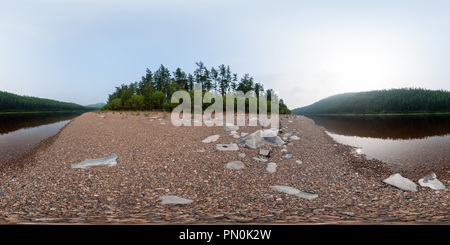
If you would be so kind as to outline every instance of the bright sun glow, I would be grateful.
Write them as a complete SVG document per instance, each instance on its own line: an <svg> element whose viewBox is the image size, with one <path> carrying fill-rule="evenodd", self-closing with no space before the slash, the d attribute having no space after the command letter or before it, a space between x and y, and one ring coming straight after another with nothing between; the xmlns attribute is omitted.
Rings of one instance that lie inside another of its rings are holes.
<svg viewBox="0 0 450 245"><path fill-rule="evenodd" d="M319 41L315 44L314 51L316 59L313 61L318 68L317 73L326 75L319 75L320 82L331 85L346 91L358 91L374 89L381 87L391 87L393 81L398 81L399 73L407 67L411 59L411 55L408 49L408 44L402 43L398 40L404 39L394 34L381 32L377 33L360 31L356 30L350 31L341 31L339 32L321 33Z"/></svg>

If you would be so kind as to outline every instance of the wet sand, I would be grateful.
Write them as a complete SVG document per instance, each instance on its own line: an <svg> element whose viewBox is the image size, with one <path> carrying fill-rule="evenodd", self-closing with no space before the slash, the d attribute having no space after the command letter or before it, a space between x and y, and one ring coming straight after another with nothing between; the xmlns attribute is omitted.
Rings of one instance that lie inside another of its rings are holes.
<svg viewBox="0 0 450 245"><path fill-rule="evenodd" d="M76 118L68 124L56 135L46 140L30 152L16 165L4 166L0 173L0 223L190 223L194 224L215 223L256 223L260 224L291 223L450 223L450 192L446 189L437 191L426 187L418 186L419 192L406 192L386 184L381 181L394 173L382 162L354 155L351 147L337 143L310 119L296 116L281 116L283 131L282 136L287 133L298 136L299 140L286 141L286 147L273 147L267 162L259 162L251 159L258 155L258 150L239 147L239 151L217 151L216 144L231 144L237 140L221 127L174 127L170 121L170 113L137 114L112 112L98 114L90 112ZM87 159L105 157L114 153L119 156L116 166L87 169L72 169L70 165ZM310 200L272 190L273 185L286 185L309 193L318 194L317 198ZM190 204L162 204L160 197L171 195L193 200ZM450 186L450 172L444 171L436 175L445 186ZM226 163L237 160L242 161L246 167L238 170L226 168ZM238 132L252 133L261 127L239 127ZM206 137L219 134L219 139L212 143L202 143ZM269 162L277 163L276 171L272 173L266 169ZM164 125L160 120L150 121L153 116L166 116ZM408 173L401 174L417 183L418 177ZM282 158L286 153L292 153L293 157L289 159ZM245 158L238 155L245 152Z"/></svg>

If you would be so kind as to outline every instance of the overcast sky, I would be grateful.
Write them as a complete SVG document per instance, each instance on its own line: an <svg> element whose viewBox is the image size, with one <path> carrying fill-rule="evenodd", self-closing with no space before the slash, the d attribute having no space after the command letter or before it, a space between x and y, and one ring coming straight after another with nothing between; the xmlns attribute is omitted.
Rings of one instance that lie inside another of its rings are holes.
<svg viewBox="0 0 450 245"><path fill-rule="evenodd" d="M271 1L157 0L153 1L125 0L1 0L0 5L0 90L20 94L78 103L83 105L106 101L108 96L118 86L140 80L147 68L155 72L162 63L172 72L178 67L190 74L196 69L195 62L203 61L208 68L222 64L229 65L233 73L238 73L239 78L248 73L266 89L272 88L278 92L290 109L308 105L336 93L407 87L450 90L450 0L384 0L358 1L320 0L298 1L277 0Z"/></svg>

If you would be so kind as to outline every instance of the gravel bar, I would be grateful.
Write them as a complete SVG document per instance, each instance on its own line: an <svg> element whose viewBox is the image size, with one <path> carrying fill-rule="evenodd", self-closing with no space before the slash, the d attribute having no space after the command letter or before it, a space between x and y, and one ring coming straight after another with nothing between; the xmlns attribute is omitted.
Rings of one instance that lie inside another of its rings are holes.
<svg viewBox="0 0 450 245"><path fill-rule="evenodd" d="M433 190L427 187L418 186L418 192L403 191L381 181L394 173L385 163L353 153L350 146L337 143L310 119L296 115L281 116L282 131L279 136L287 135L284 146L260 148L270 149L270 156L258 155L258 149L240 148L236 151L221 151L216 149L217 144L234 144L237 139L221 126L208 126L176 127L170 123L170 113L88 112L74 119L56 135L40 143L38 147L29 152L15 165L3 166L0 170L0 223L93 223L97 224L110 223L116 224L169 223L207 224L212 223L257 223L266 224L329 223L333 224L366 223L449 223L450 219L450 173L446 170L435 175L448 188L441 190ZM70 166L88 159L103 158L117 153L117 165L77 169ZM274 190L272 186L288 186L303 192L318 195L313 199L307 199ZM236 130L239 135L256 131L262 127L243 126ZM163 204L161 199L168 196L189 202ZM226 167L228 162L241 161L246 168L232 169ZM201 141L213 135L220 135L215 142L205 143ZM416 183L420 179L413 174L400 173ZM276 163L276 170L267 171L268 163ZM254 161L254 157L266 158L267 162ZM288 153L293 155L287 159L282 157Z"/></svg>

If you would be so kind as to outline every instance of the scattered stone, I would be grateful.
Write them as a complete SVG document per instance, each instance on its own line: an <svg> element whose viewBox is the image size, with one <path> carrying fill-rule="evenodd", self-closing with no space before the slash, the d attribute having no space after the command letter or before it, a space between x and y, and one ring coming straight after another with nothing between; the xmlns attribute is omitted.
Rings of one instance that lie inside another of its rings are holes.
<svg viewBox="0 0 450 245"><path fill-rule="evenodd" d="M297 136L290 136L289 139L292 140L299 140L301 139Z"/></svg>
<svg viewBox="0 0 450 245"><path fill-rule="evenodd" d="M304 163L300 160L299 160L294 161L299 164L300 164Z"/></svg>
<svg viewBox="0 0 450 245"><path fill-rule="evenodd" d="M237 169L235 170L243 169L245 166L243 162L241 161L235 161L233 162L229 162L226 164L226 168L231 169Z"/></svg>
<svg viewBox="0 0 450 245"><path fill-rule="evenodd" d="M220 135L213 135L208 137L201 142L205 143L209 143L214 142L219 139Z"/></svg>
<svg viewBox="0 0 450 245"><path fill-rule="evenodd" d="M277 135L279 131L278 129L274 128L266 130L264 130L260 131L266 143L270 145L277 146L283 145L285 142L279 137Z"/></svg>
<svg viewBox="0 0 450 245"><path fill-rule="evenodd" d="M294 154L290 153L283 156L284 159L289 159L293 157L293 155Z"/></svg>
<svg viewBox="0 0 450 245"><path fill-rule="evenodd" d="M271 149L259 149L259 150L258 154L266 157L269 157L271 152Z"/></svg>
<svg viewBox="0 0 450 245"><path fill-rule="evenodd" d="M317 198L318 196L318 194L314 194L305 192L303 192L295 188L287 186L274 186L273 185L272 190L283 192L287 194L294 195L300 198L303 198L311 200Z"/></svg>
<svg viewBox="0 0 450 245"><path fill-rule="evenodd" d="M270 162L267 167L266 170L271 173L274 173L276 170L277 164L273 162Z"/></svg>
<svg viewBox="0 0 450 245"><path fill-rule="evenodd" d="M261 137L260 130L259 130L252 133L246 135L237 140L236 143L237 144L242 147L246 147L251 149L255 149L263 145L264 143L264 139Z"/></svg>
<svg viewBox="0 0 450 245"><path fill-rule="evenodd" d="M425 176L418 181L418 182L421 186L425 186L430 188L434 190L439 190L447 188L443 185L443 183L438 180L435 173L431 173L431 174Z"/></svg>
<svg viewBox="0 0 450 245"><path fill-rule="evenodd" d="M237 144L242 147L246 147L251 149L255 149L262 146L262 145L267 144L274 146L279 146L283 144L284 144L284 142L281 138L277 136L278 129L272 129L268 130L258 130L252 133L246 135L237 140L236 143Z"/></svg>
<svg viewBox="0 0 450 245"><path fill-rule="evenodd" d="M239 129L239 127L234 125L234 124L227 123L223 125L223 128L226 130L235 131Z"/></svg>
<svg viewBox="0 0 450 245"><path fill-rule="evenodd" d="M114 153L114 154L111 155L107 157L94 159L87 159L81 162L75 164L71 164L71 168L87 168L105 166L113 166L117 165L117 161L116 160L118 157L118 155Z"/></svg>
<svg viewBox="0 0 450 245"><path fill-rule="evenodd" d="M242 138L241 137L239 134L235 133L236 134L231 134L232 137L236 139Z"/></svg>
<svg viewBox="0 0 450 245"><path fill-rule="evenodd" d="M263 158L257 157L253 157L252 159L256 161L265 162L269 161L268 160Z"/></svg>
<svg viewBox="0 0 450 245"><path fill-rule="evenodd" d="M386 179L382 181L385 183L406 191L415 192L417 191L417 185L413 182L397 173L390 176Z"/></svg>
<svg viewBox="0 0 450 245"><path fill-rule="evenodd" d="M223 151L235 151L239 149L239 148L237 144L217 144L216 147L216 149Z"/></svg>
<svg viewBox="0 0 450 245"><path fill-rule="evenodd" d="M207 150L203 149L199 149L201 150L197 150L196 152L205 152Z"/></svg>
<svg viewBox="0 0 450 245"><path fill-rule="evenodd" d="M239 152L238 157L243 158L247 155L244 153L240 153Z"/></svg>
<svg viewBox="0 0 450 245"><path fill-rule="evenodd" d="M176 196L164 196L159 199L162 200L161 204L188 204L193 202L193 200L183 198Z"/></svg>

